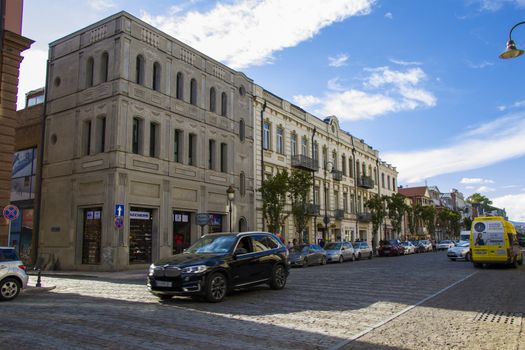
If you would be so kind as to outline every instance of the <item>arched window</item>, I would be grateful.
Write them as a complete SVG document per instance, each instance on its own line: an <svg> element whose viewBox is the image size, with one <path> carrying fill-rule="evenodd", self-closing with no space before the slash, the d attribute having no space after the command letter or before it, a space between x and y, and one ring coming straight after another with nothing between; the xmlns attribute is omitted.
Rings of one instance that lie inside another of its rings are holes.
<svg viewBox="0 0 525 350"><path fill-rule="evenodd" d="M211 87L210 90L210 104L209 108L210 112L216 112L216 91L214 87Z"/></svg>
<svg viewBox="0 0 525 350"><path fill-rule="evenodd" d="M161 68L160 63L156 62L155 62L153 66L153 82L152 86L153 90L158 91L160 91L161 79Z"/></svg>
<svg viewBox="0 0 525 350"><path fill-rule="evenodd" d="M197 105L197 82L195 79L191 79L190 86L190 103L193 105Z"/></svg>
<svg viewBox="0 0 525 350"><path fill-rule="evenodd" d="M86 87L92 87L94 83L94 59L91 57L89 57L86 64Z"/></svg>
<svg viewBox="0 0 525 350"><path fill-rule="evenodd" d="M245 140L245 124L244 119L241 119L239 125L239 137L241 142Z"/></svg>
<svg viewBox="0 0 525 350"><path fill-rule="evenodd" d="M183 100L183 74L180 72L178 72L176 78L176 98L182 100Z"/></svg>
<svg viewBox="0 0 525 350"><path fill-rule="evenodd" d="M101 57L101 67L100 71L101 75L101 81L103 82L107 82L109 78L109 56L107 52L104 52Z"/></svg>
<svg viewBox="0 0 525 350"><path fill-rule="evenodd" d="M227 116L227 95L224 91L221 95L221 116Z"/></svg>
<svg viewBox="0 0 525 350"><path fill-rule="evenodd" d="M240 195L244 197L246 193L246 183L245 174L246 173L242 172L240 174Z"/></svg>
<svg viewBox="0 0 525 350"><path fill-rule="evenodd" d="M239 221L239 232L246 232L247 230L247 220L243 217L241 217Z"/></svg>
<svg viewBox="0 0 525 350"><path fill-rule="evenodd" d="M143 85L144 83L144 59L142 55L138 55L136 59L136 83L140 85Z"/></svg>

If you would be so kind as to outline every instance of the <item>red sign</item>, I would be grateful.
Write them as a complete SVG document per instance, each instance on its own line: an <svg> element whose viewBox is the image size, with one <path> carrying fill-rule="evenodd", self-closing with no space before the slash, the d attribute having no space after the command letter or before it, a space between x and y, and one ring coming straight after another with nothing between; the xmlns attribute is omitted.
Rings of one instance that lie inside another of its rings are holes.
<svg viewBox="0 0 525 350"><path fill-rule="evenodd" d="M3 210L3 215L6 220L12 221L17 219L20 213L19 208L14 205L7 205Z"/></svg>

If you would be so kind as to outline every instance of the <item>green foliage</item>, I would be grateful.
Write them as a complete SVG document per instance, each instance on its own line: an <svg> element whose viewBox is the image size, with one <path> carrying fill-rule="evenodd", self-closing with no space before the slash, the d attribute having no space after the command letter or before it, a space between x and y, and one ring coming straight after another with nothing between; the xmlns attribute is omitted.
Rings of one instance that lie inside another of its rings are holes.
<svg viewBox="0 0 525 350"><path fill-rule="evenodd" d="M451 210L447 208L441 208L437 214L437 222L443 230L451 236L454 237L459 235L461 227L460 226L460 222L461 216L458 212Z"/></svg>
<svg viewBox="0 0 525 350"><path fill-rule="evenodd" d="M293 216L295 229L298 234L300 243L302 243L303 238L303 234L302 234L306 227L308 219L307 212L308 197L313 183L312 174L303 170L293 169L288 179L288 188L292 206L292 214Z"/></svg>
<svg viewBox="0 0 525 350"><path fill-rule="evenodd" d="M386 200L388 211L387 215L391 222L394 232L400 234L404 215L408 207L405 203L405 197L399 193L395 193L390 197L386 197Z"/></svg>
<svg viewBox="0 0 525 350"><path fill-rule="evenodd" d="M423 206L422 209L421 214L421 218L428 231L431 236L435 236L435 226L436 210L434 206Z"/></svg>
<svg viewBox="0 0 525 350"><path fill-rule="evenodd" d="M376 239L378 230L382 223L386 215L386 207L385 203L388 197L386 196L381 196L375 195L369 199L365 202L365 206L370 209L372 225L372 236L373 246L376 246Z"/></svg>
<svg viewBox="0 0 525 350"><path fill-rule="evenodd" d="M263 181L261 188L257 190L261 192L263 204L263 212L264 218L267 223L269 231L274 233L277 232L288 215L284 211L286 203L288 188L288 180L289 176L287 171L283 170L275 175L270 177Z"/></svg>
<svg viewBox="0 0 525 350"><path fill-rule="evenodd" d="M492 209L492 203L493 203L490 199L485 196L480 194L481 193L475 193L473 194L467 198L467 202L468 202L472 204L480 204L482 208L486 211L488 211Z"/></svg>

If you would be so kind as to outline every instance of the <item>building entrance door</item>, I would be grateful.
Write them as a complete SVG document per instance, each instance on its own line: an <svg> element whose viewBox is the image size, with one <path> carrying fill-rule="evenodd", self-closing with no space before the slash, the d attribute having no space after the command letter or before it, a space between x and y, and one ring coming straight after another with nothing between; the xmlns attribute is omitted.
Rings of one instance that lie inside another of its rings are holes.
<svg viewBox="0 0 525 350"><path fill-rule="evenodd" d="M130 219L129 240L129 264L147 264L152 262L152 226L153 218L151 209L132 207L129 215Z"/></svg>
<svg viewBox="0 0 525 350"><path fill-rule="evenodd" d="M191 213L189 212L173 211L173 254L177 254L182 253L183 250L187 248L191 245Z"/></svg>
<svg viewBox="0 0 525 350"><path fill-rule="evenodd" d="M83 224L82 256L82 264L100 264L101 249L102 215L102 208L98 207L99 208L87 208L83 210L84 219Z"/></svg>

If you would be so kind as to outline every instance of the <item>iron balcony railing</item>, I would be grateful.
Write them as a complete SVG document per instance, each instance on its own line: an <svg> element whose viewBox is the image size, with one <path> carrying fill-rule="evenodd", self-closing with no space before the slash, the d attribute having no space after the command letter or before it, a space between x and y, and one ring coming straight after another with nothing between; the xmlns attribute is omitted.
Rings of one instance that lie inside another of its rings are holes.
<svg viewBox="0 0 525 350"><path fill-rule="evenodd" d="M335 209L334 212L334 216L336 220L340 220L344 219L345 213L346 212L342 209Z"/></svg>
<svg viewBox="0 0 525 350"><path fill-rule="evenodd" d="M334 170L333 168L332 173L333 180L338 181L342 181L343 175L342 171L335 169Z"/></svg>
<svg viewBox="0 0 525 350"><path fill-rule="evenodd" d="M320 205L314 204L307 204L307 206L306 211L307 215L314 216L320 215Z"/></svg>
<svg viewBox="0 0 525 350"><path fill-rule="evenodd" d="M370 222L372 220L372 216L371 213L362 212L364 213L358 213L358 220L362 222Z"/></svg>
<svg viewBox="0 0 525 350"><path fill-rule="evenodd" d="M373 189L374 187L374 182L372 178L368 176L362 176L358 178L357 186L368 189Z"/></svg>
<svg viewBox="0 0 525 350"><path fill-rule="evenodd" d="M304 155L295 155L291 157L291 163L292 167L298 168L310 171L316 171L320 168L319 167L317 160L316 160Z"/></svg>

